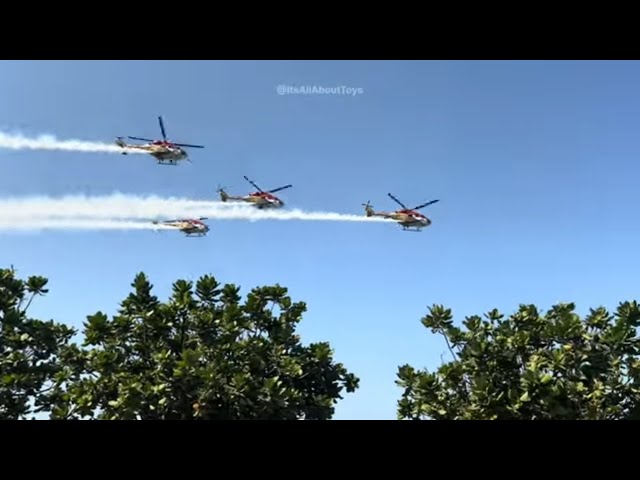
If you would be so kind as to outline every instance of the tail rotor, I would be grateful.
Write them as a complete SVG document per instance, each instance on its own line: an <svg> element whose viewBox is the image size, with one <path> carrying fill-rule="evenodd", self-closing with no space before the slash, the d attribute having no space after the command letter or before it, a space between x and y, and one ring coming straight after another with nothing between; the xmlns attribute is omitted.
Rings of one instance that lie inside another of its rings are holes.
<svg viewBox="0 0 640 480"><path fill-rule="evenodd" d="M365 213L367 217L370 217L374 215L374 211L372 206L368 200L366 204L363 203L362 205L365 209Z"/></svg>
<svg viewBox="0 0 640 480"><path fill-rule="evenodd" d="M229 198L229 196L225 191L227 187L223 187L219 185L218 184L217 192L220 196L220 198L222 202L226 202Z"/></svg>

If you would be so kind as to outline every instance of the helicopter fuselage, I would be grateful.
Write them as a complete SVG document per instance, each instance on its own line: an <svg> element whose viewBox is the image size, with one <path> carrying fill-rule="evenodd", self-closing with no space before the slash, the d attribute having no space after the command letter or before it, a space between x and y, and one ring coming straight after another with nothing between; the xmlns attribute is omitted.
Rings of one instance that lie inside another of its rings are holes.
<svg viewBox="0 0 640 480"><path fill-rule="evenodd" d="M367 206L366 211L366 215L371 217L374 216L396 221L404 229L408 229L412 227L417 230L430 226L432 222L429 218L413 210L401 210L393 212L375 212L371 207Z"/></svg>
<svg viewBox="0 0 640 480"><path fill-rule="evenodd" d="M284 202L274 195L264 192L255 192L245 196L232 196L225 193L227 192L220 191L222 202L233 201L240 201L249 203L259 209L265 209L280 208L284 206Z"/></svg>
<svg viewBox="0 0 640 480"><path fill-rule="evenodd" d="M175 220L177 221L155 222L153 224L159 225L163 225L167 227L172 227L177 229L183 232L187 236L204 236L208 233L209 229L207 225L202 222L198 220Z"/></svg>
<svg viewBox="0 0 640 480"><path fill-rule="evenodd" d="M188 155L185 150L168 142L164 142L160 141L141 145L131 144L127 144L121 138L117 138L116 144L125 150L121 154L127 155L127 150L137 150L147 153L157 159L160 164L176 164L176 162L187 159Z"/></svg>
<svg viewBox="0 0 640 480"><path fill-rule="evenodd" d="M186 159L188 155L186 151L177 146L163 145L155 145L151 144L153 145L146 146L150 154L159 160L178 161Z"/></svg>
<svg viewBox="0 0 640 480"><path fill-rule="evenodd" d="M284 206L284 202L277 197L268 193L264 192L255 192L243 198L246 201L252 203L258 208L262 209L271 208L279 208Z"/></svg>
<svg viewBox="0 0 640 480"><path fill-rule="evenodd" d="M402 211L397 211L390 215L390 217L397 221L401 226L406 227L411 227L422 228L427 227L431 224L431 220L425 216L417 212L409 210L400 210Z"/></svg>

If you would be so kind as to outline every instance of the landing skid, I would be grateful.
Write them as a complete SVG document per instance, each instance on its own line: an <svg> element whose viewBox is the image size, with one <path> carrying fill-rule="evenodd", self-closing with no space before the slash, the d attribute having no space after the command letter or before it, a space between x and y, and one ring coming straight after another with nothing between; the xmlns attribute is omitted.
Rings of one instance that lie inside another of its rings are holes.
<svg viewBox="0 0 640 480"><path fill-rule="evenodd" d="M158 161L157 163L160 165L164 165L175 166L177 165L177 162L173 161Z"/></svg>
<svg viewBox="0 0 640 480"><path fill-rule="evenodd" d="M413 227L415 228L407 227L402 227L402 229L403 231L412 232L418 233L422 231L422 229L421 228Z"/></svg>

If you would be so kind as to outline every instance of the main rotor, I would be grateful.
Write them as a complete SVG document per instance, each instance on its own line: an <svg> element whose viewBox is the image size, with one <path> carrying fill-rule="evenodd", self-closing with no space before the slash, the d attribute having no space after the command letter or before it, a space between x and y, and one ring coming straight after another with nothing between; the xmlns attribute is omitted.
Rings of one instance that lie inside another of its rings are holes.
<svg viewBox="0 0 640 480"><path fill-rule="evenodd" d="M158 119L163 141L165 143L171 143L171 144L179 147L194 148L206 148L201 145L185 144L177 143L172 142L167 139L166 131L163 120L162 116L158 116ZM138 140L148 142L154 142L157 140L147 138L130 136L129 135L128 139Z"/></svg>
<svg viewBox="0 0 640 480"><path fill-rule="evenodd" d="M393 194L389 193L388 192L388 196L401 206L403 210L412 210L414 211L419 210L425 207L435 203L439 202L439 200L432 200L417 206L411 209L406 207L406 205L395 197Z"/></svg>
<svg viewBox="0 0 640 480"><path fill-rule="evenodd" d="M290 188L293 186L290 184L273 189L265 192L254 182L245 175L244 179L248 182L255 188L257 192L262 193L268 193L272 194L285 189Z"/></svg>

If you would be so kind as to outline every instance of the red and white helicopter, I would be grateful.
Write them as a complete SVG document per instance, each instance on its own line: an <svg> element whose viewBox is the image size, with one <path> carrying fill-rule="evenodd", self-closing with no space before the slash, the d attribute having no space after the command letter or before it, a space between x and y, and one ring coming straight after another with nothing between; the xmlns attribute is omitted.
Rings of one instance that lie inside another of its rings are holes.
<svg viewBox="0 0 640 480"><path fill-rule="evenodd" d="M375 212L369 202L363 205L365 208L365 212L367 217L377 216L394 220L400 224L405 231L419 231L423 228L430 226L432 222L429 218L417 211L417 210L438 202L440 200L433 200L417 206L411 209L408 208L394 196L390 193L387 195L400 205L403 208L394 212Z"/></svg>
<svg viewBox="0 0 640 480"><path fill-rule="evenodd" d="M280 208L284 206L284 202L273 194L279 191L292 187L290 184L273 189L265 192L246 176L243 177L257 190L245 196L232 196L226 193L223 188L219 188L218 191L223 202L232 201L237 201L251 203L257 208L261 209L274 208Z"/></svg>
<svg viewBox="0 0 640 480"><path fill-rule="evenodd" d="M183 160L189 160L187 152L181 147L194 148L204 148L204 146L198 145L175 143L167 140L166 133L162 117L158 117L163 140L156 140L145 138L129 136L129 139L145 141L150 143L140 145L134 144L128 144L124 142L123 137L117 137L115 144L125 149L121 154L125 155L128 153L126 150L137 150L145 152L149 154L158 160L158 164L167 165L177 165L177 162Z"/></svg>
<svg viewBox="0 0 640 480"><path fill-rule="evenodd" d="M198 219L185 219L169 220L160 222L156 221L152 222L156 225L161 225L178 229L184 233L188 238L193 236L200 237L205 236L209 230L209 226L202 222L202 220L206 220L206 217L201 217Z"/></svg>

